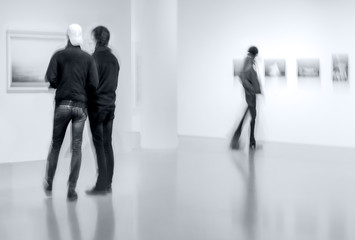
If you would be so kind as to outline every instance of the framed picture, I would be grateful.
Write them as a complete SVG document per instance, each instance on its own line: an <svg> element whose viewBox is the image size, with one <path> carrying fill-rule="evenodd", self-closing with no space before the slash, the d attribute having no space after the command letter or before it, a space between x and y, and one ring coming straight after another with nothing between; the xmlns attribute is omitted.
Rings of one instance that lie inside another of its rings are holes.
<svg viewBox="0 0 355 240"><path fill-rule="evenodd" d="M320 89L321 84L320 77L320 60L315 58L309 58L305 59L297 59L297 63L298 67L297 69L298 73L298 86L302 88L309 89Z"/></svg>
<svg viewBox="0 0 355 240"><path fill-rule="evenodd" d="M265 68L265 77L285 77L286 75L286 70L285 65L286 67L285 60L283 59L266 59L264 60Z"/></svg>
<svg viewBox="0 0 355 240"><path fill-rule="evenodd" d="M348 68L348 55L346 54L336 54L332 55L332 77L333 83L348 83L348 73L349 75Z"/></svg>
<svg viewBox="0 0 355 240"><path fill-rule="evenodd" d="M285 59L265 59L264 61L265 75L265 85L269 87L269 86L284 87L286 86L286 63Z"/></svg>
<svg viewBox="0 0 355 240"><path fill-rule="evenodd" d="M44 33L36 32L14 31L7 31L7 77L8 81L7 90L9 92L47 92L49 84L45 79L45 74L51 57L57 50L62 49L66 46L67 38L65 33Z"/></svg>
<svg viewBox="0 0 355 240"><path fill-rule="evenodd" d="M319 78L320 76L320 63L319 59L299 59L297 60L298 68L298 77L313 78Z"/></svg>

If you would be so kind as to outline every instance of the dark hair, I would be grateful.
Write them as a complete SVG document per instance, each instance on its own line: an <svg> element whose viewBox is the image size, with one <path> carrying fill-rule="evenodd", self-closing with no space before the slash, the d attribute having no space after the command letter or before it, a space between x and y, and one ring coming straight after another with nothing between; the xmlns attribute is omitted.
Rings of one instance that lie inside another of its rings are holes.
<svg viewBox="0 0 355 240"><path fill-rule="evenodd" d="M255 56L258 54L258 50L257 47L253 46L251 46L248 50L249 53Z"/></svg>
<svg viewBox="0 0 355 240"><path fill-rule="evenodd" d="M110 33L108 29L106 27L102 26L96 26L92 31L92 33L96 41L96 46L107 46L109 42L110 37Z"/></svg>

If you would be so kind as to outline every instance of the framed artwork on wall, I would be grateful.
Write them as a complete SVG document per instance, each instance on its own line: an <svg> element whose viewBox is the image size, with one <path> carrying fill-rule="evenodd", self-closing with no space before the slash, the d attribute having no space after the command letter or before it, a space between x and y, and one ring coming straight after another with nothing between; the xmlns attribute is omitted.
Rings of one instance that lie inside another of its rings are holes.
<svg viewBox="0 0 355 240"><path fill-rule="evenodd" d="M313 78L319 78L320 76L320 63L319 59L299 59L297 60L298 68L298 77Z"/></svg>
<svg viewBox="0 0 355 240"><path fill-rule="evenodd" d="M348 83L348 73L349 75L348 68L348 55L346 54L333 54L332 57L332 77L333 83Z"/></svg>
<svg viewBox="0 0 355 240"><path fill-rule="evenodd" d="M297 59L297 65L298 81L298 85L301 87L307 87L305 88L314 87L320 87L321 83L320 78L320 60L315 58L309 58L305 59Z"/></svg>
<svg viewBox="0 0 355 240"><path fill-rule="evenodd" d="M274 86L285 87L286 85L286 63L285 59L265 59L264 61L265 75L265 85L268 86Z"/></svg>
<svg viewBox="0 0 355 240"><path fill-rule="evenodd" d="M285 65L286 67L285 60L283 59L266 59L264 60L265 68L265 77L285 77L286 75L286 70Z"/></svg>
<svg viewBox="0 0 355 240"><path fill-rule="evenodd" d="M13 31L9 30L7 33L7 92L44 92L48 91L49 84L45 79L45 74L51 57L56 51L65 47L67 42L67 38L65 33L46 33L22 31Z"/></svg>

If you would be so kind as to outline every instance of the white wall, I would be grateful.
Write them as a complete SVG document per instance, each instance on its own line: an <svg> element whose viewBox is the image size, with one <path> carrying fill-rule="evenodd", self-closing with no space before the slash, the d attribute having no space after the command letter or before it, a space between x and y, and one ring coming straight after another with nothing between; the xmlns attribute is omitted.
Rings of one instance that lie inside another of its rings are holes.
<svg viewBox="0 0 355 240"><path fill-rule="evenodd" d="M177 92L176 87L177 71L176 67L177 63L177 0L156 0L152 1L134 0L133 5L132 17L133 27L132 38L135 48L133 53L135 61L136 74L134 79L137 92L136 103L136 111L134 117L134 128L141 133L141 146L144 148L173 148L177 147Z"/></svg>
<svg viewBox="0 0 355 240"><path fill-rule="evenodd" d="M285 58L288 84L286 88L264 88L264 95L259 98L259 106L257 128L257 140L355 147L355 110L354 106L355 98L355 61L355 17L353 13L355 2L350 0L334 1L291 1L273 0L269 1L201 0L192 1L180 0L178 10L178 134L185 135L229 138L245 105L242 88L238 82L233 79L233 59L244 57L249 46L256 45L259 49L258 65L263 71L263 58ZM296 58L320 58L321 87L317 88L298 88L297 79ZM335 91L332 84L331 73L331 54L349 54L350 87L347 91Z"/></svg>
<svg viewBox="0 0 355 240"><path fill-rule="evenodd" d="M32 1L18 0L2 0L0 4L0 118L0 162L6 162L36 160L46 159L50 143L53 117L53 103L54 95L50 93L7 93L6 88L7 84L6 61L6 30L14 30L56 32L65 32L68 25L74 22L79 23L83 28L85 40L89 40L91 29L99 24L107 26L111 32L111 47L118 56L121 66L121 70L119 78L119 86L114 136L118 136L118 132L131 131L132 108L131 103L131 83L130 79L131 73L131 52L130 1L126 0L115 1L111 0L96 1L92 0L65 1L54 1L36 0ZM84 147L89 148L88 131L84 135ZM89 46L84 44L84 49L89 50ZM63 146L68 147L68 138Z"/></svg>

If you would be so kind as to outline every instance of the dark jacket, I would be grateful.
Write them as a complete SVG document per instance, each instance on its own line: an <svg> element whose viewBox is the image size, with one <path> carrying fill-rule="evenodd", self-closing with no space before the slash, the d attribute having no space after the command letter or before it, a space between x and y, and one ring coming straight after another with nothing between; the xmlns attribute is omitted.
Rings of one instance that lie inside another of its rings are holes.
<svg viewBox="0 0 355 240"><path fill-rule="evenodd" d="M254 64L254 59L250 56L248 55L245 59L242 71L240 76L242 83L243 86L246 92L246 93L254 95L257 94L261 93L260 85L256 71L255 71L253 66Z"/></svg>
<svg viewBox="0 0 355 240"><path fill-rule="evenodd" d="M82 103L87 104L88 100L88 94L92 94L98 86L98 77L97 70L94 59L87 53L81 50L80 46L72 46L69 41L65 49L57 51L52 57L49 64L46 74L46 80L49 81L51 87L57 89L55 99L57 103L63 100L70 100Z"/></svg>
<svg viewBox="0 0 355 240"><path fill-rule="evenodd" d="M98 72L99 79L99 83L94 96L90 97L89 102L89 111L94 112L99 112L107 110L114 110L116 105L115 106L116 96L116 91L118 84L118 79L120 68L117 58L113 55L110 48L106 47L96 47L93 57L95 60Z"/></svg>

